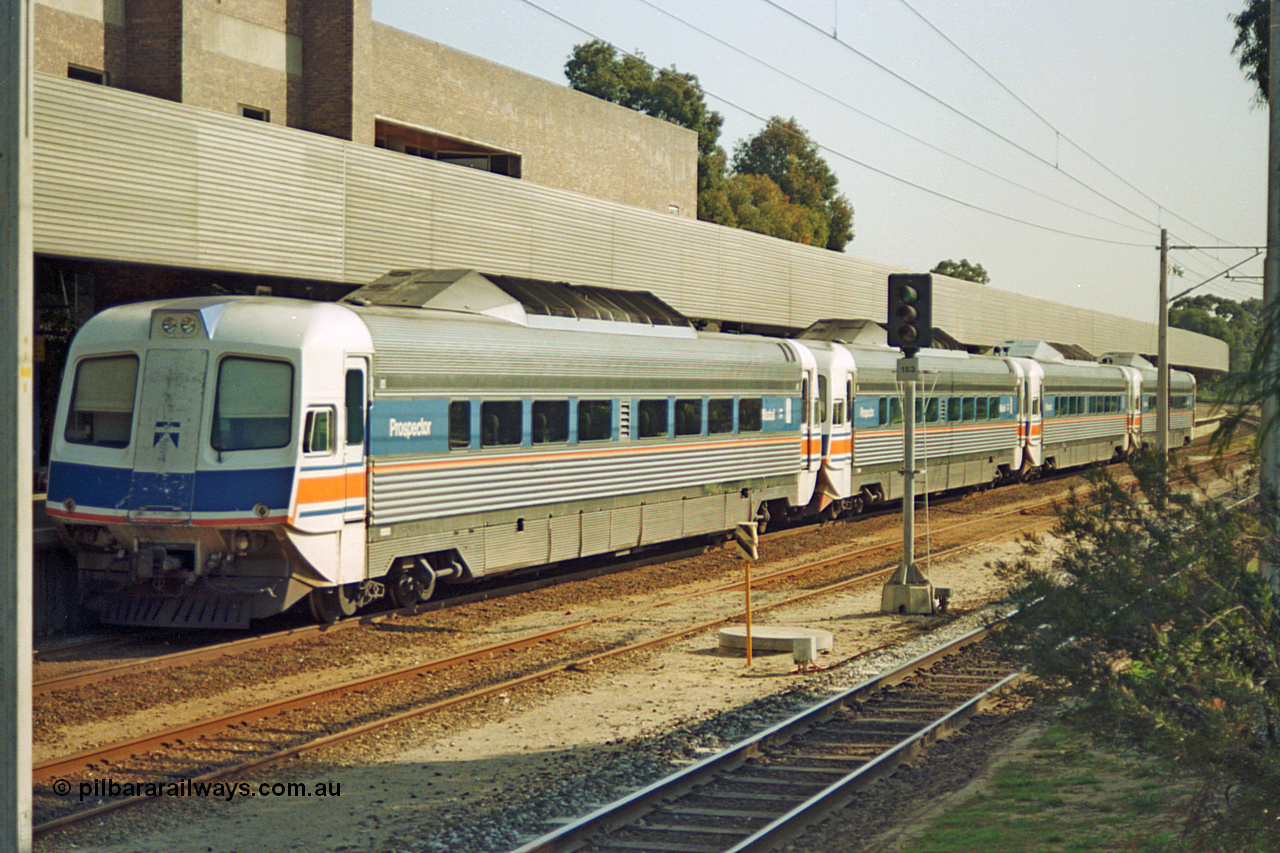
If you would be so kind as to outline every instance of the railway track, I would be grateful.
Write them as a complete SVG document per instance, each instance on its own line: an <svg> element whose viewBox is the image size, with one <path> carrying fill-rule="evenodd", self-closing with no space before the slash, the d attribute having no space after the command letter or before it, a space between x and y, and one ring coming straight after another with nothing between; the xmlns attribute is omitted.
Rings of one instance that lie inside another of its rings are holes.
<svg viewBox="0 0 1280 853"><path fill-rule="evenodd" d="M533 670L501 656L556 641L576 630L639 612L657 610L689 597L682 596L592 619L584 620L374 676L346 682L121 742L38 763L34 769L37 816L36 837L147 801L147 796L119 798L90 809L72 810L58 790L108 772L119 782L150 780L213 782L371 733L375 730L467 702L473 702L569 671L588 669L597 662L696 634L737 620L741 614L735 607L721 616L587 654L566 655L558 664ZM757 603L756 613L792 605L809 598L837 593L857 585L883 582L897 567L892 566ZM485 661L487 685L449 694L434 689L422 676ZM762 587L840 560L833 558L760 577ZM394 683L409 683L412 695L381 699L374 692ZM741 581L721 585L707 592L724 592L742 589ZM972 541L950 550L956 553L976 546ZM500 667L509 671L504 677L495 674ZM885 549L884 544L866 550Z"/></svg>
<svg viewBox="0 0 1280 853"><path fill-rule="evenodd" d="M565 853L573 850L594 853L740 853L773 850L802 833L805 828L845 805L860 791L920 753L928 745L961 728L965 722L995 702L1022 676L1015 666L1001 659L983 642L988 630L984 628L951 642L849 690L594 813L525 844L513 853Z"/></svg>
<svg viewBox="0 0 1280 853"><path fill-rule="evenodd" d="M498 658L506 652L553 642L574 630L636 613L633 609L570 624L362 680L349 682L138 739L39 764L36 771L37 793L45 794L38 835L123 807L145 801L145 797L112 801L89 811L69 813L65 802L48 795L48 780L88 778L107 770L119 778L126 767L146 778L205 780L221 779L367 733L382 727L578 668L585 668L595 661L696 633L739 618L736 608L727 615L635 643L619 645L594 654L567 656L562 663L531 671L517 663L507 667L515 674L494 680L491 686L443 695L426 690L385 702L373 694L392 682L422 682L425 674ZM895 548L897 543L885 542L757 578L756 584L763 588L823 567ZM860 584L882 581L894 568L890 567L757 604L758 612ZM1001 516L1029 516L1054 504L1052 500L1010 510ZM991 525L992 515L970 518L946 529L953 530L976 524ZM718 585L702 594L741 590L741 581ZM289 736L279 739L260 736L263 729L287 732ZM649 603L644 609L657 609L682 598ZM949 550L953 552L975 547L976 542L967 542ZM359 697L353 709L342 709L352 696ZM304 725L293 714L315 719ZM186 765L177 771L165 762ZM948 555L946 550L935 553L938 558ZM1010 535L1007 530L988 538ZM370 712L369 704L383 706Z"/></svg>

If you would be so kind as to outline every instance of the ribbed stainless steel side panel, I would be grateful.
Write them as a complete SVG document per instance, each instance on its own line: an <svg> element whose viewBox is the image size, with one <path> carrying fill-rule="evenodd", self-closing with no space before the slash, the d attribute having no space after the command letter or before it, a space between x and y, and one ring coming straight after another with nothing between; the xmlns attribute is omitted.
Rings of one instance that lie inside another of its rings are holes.
<svg viewBox="0 0 1280 853"><path fill-rule="evenodd" d="M883 318L886 275L910 269L678 217L667 216L515 180L100 86L38 74L35 83L35 250L43 254L363 284L396 267L472 267L485 271L598 285L649 289L688 315L801 327L825 317ZM935 324L966 343L989 344L1017 338L1040 338L1077 344L1092 352L1155 350L1155 324L1078 309L996 288L935 276ZM1225 371L1228 347L1221 341L1182 330L1170 330L1169 349L1175 362Z"/></svg>
<svg viewBox="0 0 1280 853"><path fill-rule="evenodd" d="M345 282L366 283L394 268L415 268L434 264L435 252L434 239L437 228L433 182L422 181L422 164L413 159L385 151L375 151L373 156L347 157L345 163L345 182L348 189L343 264Z"/></svg>
<svg viewBox="0 0 1280 853"><path fill-rule="evenodd" d="M641 522L641 543L646 544L669 541L680 538L683 534L683 502L668 501L654 504L646 504L642 507Z"/></svg>
<svg viewBox="0 0 1280 853"><path fill-rule="evenodd" d="M300 145L297 132L232 116L192 109L115 89L37 75L35 123L35 238L37 252L69 256L331 280L340 280L345 198L342 179L343 144L317 135Z"/></svg>
<svg viewBox="0 0 1280 853"><path fill-rule="evenodd" d="M490 464L437 468L382 470L376 465L372 476L371 519L375 526L467 514L637 494L726 482L736 482L795 474L798 467L798 443L762 441L737 444L653 447L604 456L582 455L539 460L538 454L524 454Z"/></svg>
<svg viewBox="0 0 1280 853"><path fill-rule="evenodd" d="M692 535L712 531L725 530L733 526L736 522L728 520L726 514L726 501L729 495L714 495L701 498L695 498L684 501L684 513L685 535ZM738 498L737 493L733 493L733 497Z"/></svg>
<svg viewBox="0 0 1280 853"><path fill-rule="evenodd" d="M387 570L396 557L446 551L456 549L464 553L477 555L477 561L468 567L480 574L484 569L484 528L460 528L406 537L381 536L376 529L371 530L367 549L370 576L379 576Z"/></svg>
<svg viewBox="0 0 1280 853"><path fill-rule="evenodd" d="M1113 439L1118 442L1122 440L1127 431L1126 418L1122 415L1117 416L1070 419L1048 419L1043 422L1043 440L1046 445L1063 442L1088 441L1103 439Z"/></svg>
<svg viewBox="0 0 1280 853"><path fill-rule="evenodd" d="M614 213L605 203L594 203L587 197L573 197L548 190L531 196L531 215L537 224L535 238L531 244L530 271L537 270L538 277L550 280L584 283L604 277L611 281L614 264Z"/></svg>
<svg viewBox="0 0 1280 853"><path fill-rule="evenodd" d="M581 546L583 555L606 552L610 549L612 534L612 512L608 510L588 512L581 513Z"/></svg>
<svg viewBox="0 0 1280 853"><path fill-rule="evenodd" d="M485 528L485 570L509 566L548 563L549 557L548 519L544 518L523 519L523 529L516 523L507 523L492 525Z"/></svg>
<svg viewBox="0 0 1280 853"><path fill-rule="evenodd" d="M1018 439L1016 424L1011 423L982 427L972 427L962 430L943 427L917 428L916 454L921 458L937 458L955 454L984 452L999 455L1010 455L1016 447ZM901 462L903 458L903 434L901 428L891 431L854 431L854 466L865 466Z"/></svg>
<svg viewBox="0 0 1280 853"><path fill-rule="evenodd" d="M621 550L635 547L640 544L641 520L641 507L637 505L612 510L608 513L610 517L610 546L608 550Z"/></svg>
<svg viewBox="0 0 1280 853"><path fill-rule="evenodd" d="M554 517L548 520L549 546L549 561L554 562L579 557L581 551L580 544L582 533L583 513L572 514Z"/></svg>

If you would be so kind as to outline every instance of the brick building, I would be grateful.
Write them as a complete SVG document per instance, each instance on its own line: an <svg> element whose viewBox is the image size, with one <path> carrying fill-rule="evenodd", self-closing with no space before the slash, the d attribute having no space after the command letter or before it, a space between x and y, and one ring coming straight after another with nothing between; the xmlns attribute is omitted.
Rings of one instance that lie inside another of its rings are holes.
<svg viewBox="0 0 1280 853"><path fill-rule="evenodd" d="M367 0L37 0L35 71L103 84L204 109L254 119L461 166L466 166L646 209L688 217L696 216L696 133L374 22Z"/></svg>

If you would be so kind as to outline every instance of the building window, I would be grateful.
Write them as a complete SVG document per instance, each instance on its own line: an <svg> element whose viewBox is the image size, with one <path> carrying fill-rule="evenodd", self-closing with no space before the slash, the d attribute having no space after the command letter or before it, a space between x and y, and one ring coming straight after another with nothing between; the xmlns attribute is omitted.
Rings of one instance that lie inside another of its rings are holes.
<svg viewBox="0 0 1280 853"><path fill-rule="evenodd" d="M521 159L519 155L473 143L387 122L377 121L375 125L375 146L400 153L517 178L521 177Z"/></svg>
<svg viewBox="0 0 1280 853"><path fill-rule="evenodd" d="M107 85L107 74L103 71L80 66L68 65L67 78L102 85Z"/></svg>
<svg viewBox="0 0 1280 853"><path fill-rule="evenodd" d="M240 104L238 108L239 115L246 118L258 121L270 122L270 111L266 109Z"/></svg>

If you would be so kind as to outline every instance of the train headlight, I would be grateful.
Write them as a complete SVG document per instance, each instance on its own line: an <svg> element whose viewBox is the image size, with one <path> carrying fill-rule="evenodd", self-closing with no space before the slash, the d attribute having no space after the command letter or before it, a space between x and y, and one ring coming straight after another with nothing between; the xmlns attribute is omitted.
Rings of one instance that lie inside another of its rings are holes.
<svg viewBox="0 0 1280 853"><path fill-rule="evenodd" d="M204 324L199 312L187 310L174 310L158 309L153 312L152 319L151 333L153 338L159 337L175 339L189 339L204 336Z"/></svg>
<svg viewBox="0 0 1280 853"><path fill-rule="evenodd" d="M268 546L270 539L268 535L260 531L252 531L238 530L233 533L232 538L233 552L241 555L259 552L263 550Z"/></svg>

